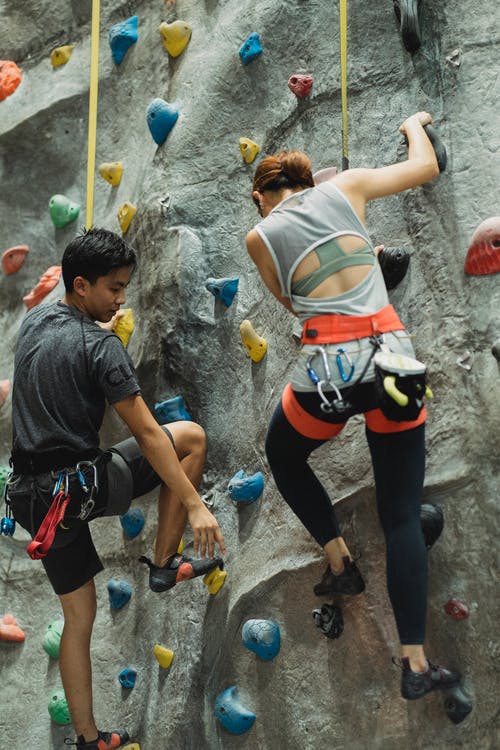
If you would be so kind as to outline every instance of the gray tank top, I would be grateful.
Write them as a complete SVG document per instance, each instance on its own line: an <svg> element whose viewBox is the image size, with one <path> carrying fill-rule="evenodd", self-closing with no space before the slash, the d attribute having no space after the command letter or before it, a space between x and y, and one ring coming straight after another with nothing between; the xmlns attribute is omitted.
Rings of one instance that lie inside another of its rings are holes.
<svg viewBox="0 0 500 750"><path fill-rule="evenodd" d="M313 250L327 241L342 236L357 236L366 242L374 254L373 246L365 228L347 198L332 182L328 181L289 196L279 203L266 218L257 224L255 228L265 244L274 262L283 295L291 300L292 308L302 322L312 317L323 314L366 315L374 313L389 303L386 289L380 266L377 261L362 282L344 294L320 299L295 295L292 291L292 277L299 263Z"/></svg>

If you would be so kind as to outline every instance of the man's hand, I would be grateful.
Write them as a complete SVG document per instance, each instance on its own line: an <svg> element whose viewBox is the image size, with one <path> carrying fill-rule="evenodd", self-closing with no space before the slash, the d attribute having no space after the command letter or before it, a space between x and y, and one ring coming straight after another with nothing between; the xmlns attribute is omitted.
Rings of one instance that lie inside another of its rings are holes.
<svg viewBox="0 0 500 750"><path fill-rule="evenodd" d="M120 318L124 316L125 312L120 309L116 313L108 322L104 322L96 321L98 325L106 331L113 332L117 322Z"/></svg>
<svg viewBox="0 0 500 750"><path fill-rule="evenodd" d="M208 557L213 559L214 555L215 545L217 543L223 556L226 552L224 537L217 521L210 511L206 508L200 499L200 504L195 508L188 511L188 517L194 536L194 549L195 553L199 553L201 557L205 557L208 550Z"/></svg>

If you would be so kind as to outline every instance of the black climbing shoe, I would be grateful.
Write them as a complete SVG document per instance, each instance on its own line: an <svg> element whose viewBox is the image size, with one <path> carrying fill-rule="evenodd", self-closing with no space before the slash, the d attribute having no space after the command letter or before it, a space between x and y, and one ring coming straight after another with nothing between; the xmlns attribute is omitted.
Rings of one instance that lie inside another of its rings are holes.
<svg viewBox="0 0 500 750"><path fill-rule="evenodd" d="M155 565L145 556L140 556L139 561L148 565L150 570L149 579L149 585L151 590L155 592L162 592L174 587L176 583L206 574L218 567L222 570L224 565L222 558L210 558L193 559L181 554L176 554L169 558L165 565L160 567Z"/></svg>
<svg viewBox="0 0 500 750"><path fill-rule="evenodd" d="M408 700L414 700L422 697L429 692L435 689L445 689L452 688L458 685L462 676L458 673L438 665L434 665L428 660L428 669L424 672L415 672L411 670L409 657L402 657L401 662L393 657L393 663L402 668L401 691L401 695Z"/></svg>
<svg viewBox="0 0 500 750"><path fill-rule="evenodd" d="M444 525L444 517L442 509L439 505L425 503L427 504L421 504L420 513L421 524L427 550L429 550L439 538L442 532Z"/></svg>
<svg viewBox="0 0 500 750"><path fill-rule="evenodd" d="M400 283L405 276L409 266L410 256L407 250L403 247L389 247L381 250L377 257L381 268L387 290L392 290Z"/></svg>
<svg viewBox="0 0 500 750"><path fill-rule="evenodd" d="M75 742L68 738L64 740L65 744L74 746L77 748L88 750L114 750L123 746L129 739L128 733L122 730L116 730L112 732L106 732L98 731L98 737L94 740L89 742L85 742L83 735L80 735Z"/></svg>
<svg viewBox="0 0 500 750"><path fill-rule="evenodd" d="M419 8L421 0L393 0L395 14L399 24L402 37L405 48L411 53L415 53L420 48L421 42L421 38L419 20Z"/></svg>
<svg viewBox="0 0 500 750"><path fill-rule="evenodd" d="M365 583L355 563L346 556L343 558L344 566L344 570L336 576L328 565L319 583L314 586L313 591L316 596L323 596L337 593L342 594L355 595L363 592L365 588Z"/></svg>

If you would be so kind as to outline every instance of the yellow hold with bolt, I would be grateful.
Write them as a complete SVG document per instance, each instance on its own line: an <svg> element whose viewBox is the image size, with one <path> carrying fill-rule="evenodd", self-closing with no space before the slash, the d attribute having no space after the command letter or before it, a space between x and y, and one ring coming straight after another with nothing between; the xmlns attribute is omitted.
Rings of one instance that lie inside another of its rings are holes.
<svg viewBox="0 0 500 750"><path fill-rule="evenodd" d="M260 150L260 146L248 138L242 136L239 140L239 145L240 151L245 162L249 164L253 162Z"/></svg>
<svg viewBox="0 0 500 750"><path fill-rule="evenodd" d="M72 53L73 53L74 45L64 45L53 50L50 57L52 66L55 68L63 65L67 63L71 57Z"/></svg>
<svg viewBox="0 0 500 750"><path fill-rule="evenodd" d="M107 182L113 186L118 186L121 181L123 173L123 162L116 161L114 162L106 163L102 163L98 168L99 173Z"/></svg>
<svg viewBox="0 0 500 750"><path fill-rule="evenodd" d="M253 362L257 363L261 361L267 352L268 345L266 340L257 334L249 320L244 320L240 325L240 335L249 355Z"/></svg>
<svg viewBox="0 0 500 750"><path fill-rule="evenodd" d="M112 331L120 338L124 347L127 347L134 328L134 321L132 308L125 308L121 310L123 314L119 317Z"/></svg>
<svg viewBox="0 0 500 750"><path fill-rule="evenodd" d="M123 234L125 234L128 230L131 222L136 212L136 208L131 202L126 202L119 207L117 216Z"/></svg>
<svg viewBox="0 0 500 750"><path fill-rule="evenodd" d="M161 23L159 29L162 39L163 45L171 57L178 57L184 50L189 42L191 37L192 27L187 23L179 19L169 24L165 22Z"/></svg>
<svg viewBox="0 0 500 750"><path fill-rule="evenodd" d="M225 580L227 576L227 572L217 567L211 571L203 577L203 582L207 587L210 594L213 595L217 594L217 593L224 584Z"/></svg>
<svg viewBox="0 0 500 750"><path fill-rule="evenodd" d="M169 668L171 666L174 656L174 652L166 647L159 644L155 644L153 651L154 655L160 666L165 669Z"/></svg>

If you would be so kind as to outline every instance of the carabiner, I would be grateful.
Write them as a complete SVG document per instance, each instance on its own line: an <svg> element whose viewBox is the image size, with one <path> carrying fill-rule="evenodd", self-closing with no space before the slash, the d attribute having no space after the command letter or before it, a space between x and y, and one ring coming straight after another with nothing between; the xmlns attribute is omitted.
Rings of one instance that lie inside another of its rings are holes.
<svg viewBox="0 0 500 750"><path fill-rule="evenodd" d="M346 350L342 348L338 348L336 356L336 361L340 376L343 382L348 383L352 378L355 370L355 366ZM344 357L350 369L349 373L347 376L344 370L342 362L342 357Z"/></svg>

